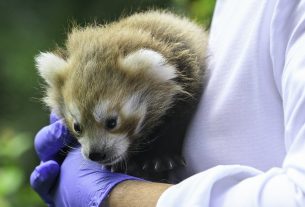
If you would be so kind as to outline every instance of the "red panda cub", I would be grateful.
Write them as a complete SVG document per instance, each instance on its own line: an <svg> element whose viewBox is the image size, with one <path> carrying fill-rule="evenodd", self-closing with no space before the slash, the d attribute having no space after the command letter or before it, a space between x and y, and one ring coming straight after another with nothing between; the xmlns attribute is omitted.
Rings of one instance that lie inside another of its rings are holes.
<svg viewBox="0 0 305 207"><path fill-rule="evenodd" d="M114 170L156 181L166 181L169 173L185 164L181 154L181 148L186 131L196 107L202 88L206 54L207 34L204 30L189 20L171 13L162 11L148 11L129 16L116 22L100 26L89 26L82 28L74 28L68 36L65 47L60 52L42 52L36 58L36 65L39 73L46 82L46 93L44 100L48 107L63 118L68 128L81 145L81 150L84 157L97 162Z"/></svg>

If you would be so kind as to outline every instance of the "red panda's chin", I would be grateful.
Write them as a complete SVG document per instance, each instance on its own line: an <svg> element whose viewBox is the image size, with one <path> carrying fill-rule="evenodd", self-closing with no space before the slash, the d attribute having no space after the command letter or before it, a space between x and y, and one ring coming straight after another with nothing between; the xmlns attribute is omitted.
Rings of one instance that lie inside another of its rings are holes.
<svg viewBox="0 0 305 207"><path fill-rule="evenodd" d="M123 157L125 156L120 156L122 155L118 156L110 157L109 159L101 161L100 163L105 166L111 166L117 164L123 160L124 159Z"/></svg>

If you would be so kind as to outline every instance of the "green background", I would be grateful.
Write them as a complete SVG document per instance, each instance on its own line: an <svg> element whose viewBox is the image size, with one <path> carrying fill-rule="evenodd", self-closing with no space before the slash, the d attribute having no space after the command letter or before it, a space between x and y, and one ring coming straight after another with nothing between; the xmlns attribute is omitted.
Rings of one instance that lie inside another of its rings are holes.
<svg viewBox="0 0 305 207"><path fill-rule="evenodd" d="M123 15L129 14L136 11L146 10L152 8L166 8L190 17L208 28L210 23L215 0L113 0L109 1L103 0L89 0L83 1L77 0L0 0L0 7L0 207L22 207L46 206L29 186L29 177L31 172L39 162L34 151L33 144L35 133L42 127L47 124L49 111L43 105L40 100L42 96L42 81L38 76L34 64L34 56L41 51L51 50L57 45L63 45L67 31L72 22L82 25L95 21L101 23L112 21Z"/></svg>

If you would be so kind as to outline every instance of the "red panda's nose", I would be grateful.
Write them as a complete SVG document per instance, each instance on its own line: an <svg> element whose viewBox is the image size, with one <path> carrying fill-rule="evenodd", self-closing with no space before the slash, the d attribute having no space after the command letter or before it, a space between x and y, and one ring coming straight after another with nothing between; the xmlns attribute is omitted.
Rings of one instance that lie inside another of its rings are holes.
<svg viewBox="0 0 305 207"><path fill-rule="evenodd" d="M101 161L106 159L106 153L100 152L93 152L89 153L89 159L93 161Z"/></svg>

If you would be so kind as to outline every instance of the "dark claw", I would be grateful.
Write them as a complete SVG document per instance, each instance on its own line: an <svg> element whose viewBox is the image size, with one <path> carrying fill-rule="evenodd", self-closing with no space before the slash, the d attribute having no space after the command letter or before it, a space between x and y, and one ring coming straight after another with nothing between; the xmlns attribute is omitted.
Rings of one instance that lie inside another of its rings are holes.
<svg viewBox="0 0 305 207"><path fill-rule="evenodd" d="M111 171L112 172L116 172L116 170L117 170L115 166L111 166L110 172Z"/></svg>
<svg viewBox="0 0 305 207"><path fill-rule="evenodd" d="M173 170L177 165L175 161L170 157L168 157L166 158L167 166L168 171L169 170Z"/></svg>
<svg viewBox="0 0 305 207"><path fill-rule="evenodd" d="M153 162L154 170L157 172L161 172L167 170L165 164L164 165L164 160L160 159L155 159Z"/></svg>
<svg viewBox="0 0 305 207"><path fill-rule="evenodd" d="M151 163L149 161L145 161L142 166L142 170L147 171L151 169Z"/></svg>
<svg viewBox="0 0 305 207"><path fill-rule="evenodd" d="M186 162L185 159L181 156L177 156L177 155L173 157L175 162L176 162L178 166L182 166L185 167L186 166Z"/></svg>

